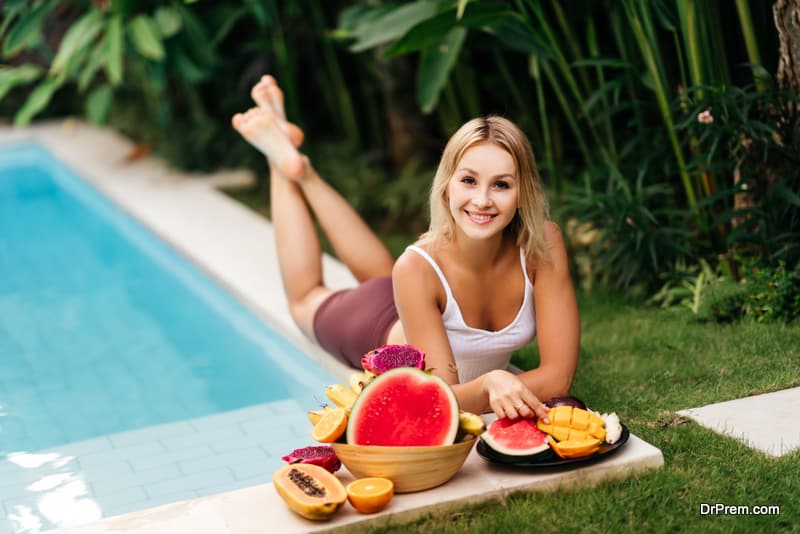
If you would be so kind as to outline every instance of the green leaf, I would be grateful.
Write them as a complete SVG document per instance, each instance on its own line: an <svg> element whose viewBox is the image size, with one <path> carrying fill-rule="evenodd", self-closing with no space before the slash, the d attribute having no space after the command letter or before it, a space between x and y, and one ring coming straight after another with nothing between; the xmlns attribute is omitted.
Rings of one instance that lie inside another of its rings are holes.
<svg viewBox="0 0 800 534"><path fill-rule="evenodd" d="M32 118L46 107L55 92L63 82L61 78L47 78L38 85L32 92L26 101L15 116L14 124L17 126L23 126L29 123Z"/></svg>
<svg viewBox="0 0 800 534"><path fill-rule="evenodd" d="M470 28L479 28L493 24L508 16L513 16L514 13L509 7L502 4L484 3L475 3L469 5L464 13L458 21L458 25Z"/></svg>
<svg viewBox="0 0 800 534"><path fill-rule="evenodd" d="M417 85L417 94L419 103L424 113L429 113L436 107L441 91L444 87L457 60L467 33L467 29L460 27L451 29L443 39L423 51L418 72Z"/></svg>
<svg viewBox="0 0 800 534"><path fill-rule="evenodd" d="M7 1L0 11L2 11L3 17L0 21L0 38L6 35L7 29L12 26L15 22L18 15L27 11L27 7L24 2L18 1L17 2L11 1Z"/></svg>
<svg viewBox="0 0 800 534"><path fill-rule="evenodd" d="M456 15L457 20L461 20L463 16L466 6L469 1L470 0L458 0L457 11L457 17Z"/></svg>
<svg viewBox="0 0 800 534"><path fill-rule="evenodd" d="M215 46L222 42L239 21L249 13L247 9L243 7L235 8L223 5L219 7L215 14L215 20L222 20L217 26L212 42Z"/></svg>
<svg viewBox="0 0 800 534"><path fill-rule="evenodd" d="M544 39L535 31L525 19L518 14L514 13L508 13L498 18L493 22L484 26L482 30L496 37L503 45L509 49L529 55L534 53L538 58L545 59L550 55L547 51L548 46Z"/></svg>
<svg viewBox="0 0 800 534"><path fill-rule="evenodd" d="M86 100L86 114L88 119L95 124L104 124L110 111L113 98L113 87L109 84L103 84L92 91L88 96Z"/></svg>
<svg viewBox="0 0 800 534"><path fill-rule="evenodd" d="M258 24L259 28L264 29L269 28L273 26L273 17L266 3L261 0L245 0L244 3Z"/></svg>
<svg viewBox="0 0 800 534"><path fill-rule="evenodd" d="M23 14L17 22L11 29L6 39L3 48L3 57L7 58L15 54L25 48L32 47L41 42L42 36L42 26L45 19L55 7L55 3L44 3L38 7Z"/></svg>
<svg viewBox="0 0 800 534"><path fill-rule="evenodd" d="M607 57L594 57L586 59L576 60L570 64L574 67L608 67L626 69L631 68L631 63L628 61L621 58Z"/></svg>
<svg viewBox="0 0 800 534"><path fill-rule="evenodd" d="M91 54L87 62L84 66L78 78L78 90L82 93L87 89L100 67L105 61L107 54L107 41L103 40L96 45Z"/></svg>
<svg viewBox="0 0 800 534"><path fill-rule="evenodd" d="M13 67L7 66L0 66L0 100L15 86L29 83L37 79L42 73L42 69L36 65L30 64Z"/></svg>
<svg viewBox="0 0 800 534"><path fill-rule="evenodd" d="M159 61L163 60L165 53L161 37L157 26L153 20L146 15L139 15L129 23L127 28L132 41L138 52L144 57L155 61Z"/></svg>
<svg viewBox="0 0 800 534"><path fill-rule="evenodd" d="M503 5L487 4L470 4L463 16L458 21L456 9L450 9L424 21L413 27L384 52L384 57L388 57L417 51L427 48L437 42L455 26L470 28L482 27L496 23L513 12Z"/></svg>
<svg viewBox="0 0 800 534"><path fill-rule="evenodd" d="M119 85L123 79L123 69L124 41L122 19L121 15L114 15L110 21L105 38L107 47L105 70L107 76L111 84L115 86Z"/></svg>
<svg viewBox="0 0 800 534"><path fill-rule="evenodd" d="M174 54L171 54L171 59L175 69L178 74L180 79L190 83L196 83L208 78L208 72L197 65L182 47L174 49Z"/></svg>
<svg viewBox="0 0 800 534"><path fill-rule="evenodd" d="M155 12L154 17L160 33L165 39L178 33L182 27L182 20L180 12L177 8L169 6L160 6Z"/></svg>
<svg viewBox="0 0 800 534"><path fill-rule="evenodd" d="M210 36L203 23L195 13L188 8L184 7L181 10L183 25L183 30L180 35L180 39L185 48L191 55L195 64L203 66L210 66L218 61L216 48L211 35Z"/></svg>
<svg viewBox="0 0 800 534"><path fill-rule="evenodd" d="M404 5L385 14L373 20L369 24L359 25L355 33L358 40L349 48L353 52L360 52L395 39L403 35L419 23L432 17L436 14L437 6L436 2L422 0Z"/></svg>
<svg viewBox="0 0 800 534"><path fill-rule="evenodd" d="M455 10L450 10L423 21L412 28L393 44L385 50L383 56L388 57L399 55L426 49L441 41L443 35L449 33L451 29L457 25L457 21L455 17Z"/></svg>
<svg viewBox="0 0 800 534"><path fill-rule="evenodd" d="M346 8L341 11L338 17L336 31L349 35L361 35L365 30L367 25L379 17L393 10L395 8L384 6L375 6L357 3Z"/></svg>
<svg viewBox="0 0 800 534"><path fill-rule="evenodd" d="M70 26L62 40L57 53L51 65L50 74L62 74L66 72L68 66L73 58L84 52L101 30L103 26L103 14L98 10L94 9L87 13Z"/></svg>

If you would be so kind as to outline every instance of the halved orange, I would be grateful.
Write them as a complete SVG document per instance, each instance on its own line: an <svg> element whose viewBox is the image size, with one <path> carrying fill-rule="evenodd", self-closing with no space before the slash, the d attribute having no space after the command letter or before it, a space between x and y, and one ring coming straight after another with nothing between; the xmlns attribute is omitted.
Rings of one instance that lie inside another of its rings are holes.
<svg viewBox="0 0 800 534"><path fill-rule="evenodd" d="M322 417L313 428L312 435L312 439L319 442L328 443L336 441L345 432L347 425L347 414L343 408L337 407L326 411Z"/></svg>
<svg viewBox="0 0 800 534"><path fill-rule="evenodd" d="M369 477L355 480L346 487L349 503L359 512L363 514L375 513L383 509L390 501L394 494L394 484L390 479L377 477Z"/></svg>

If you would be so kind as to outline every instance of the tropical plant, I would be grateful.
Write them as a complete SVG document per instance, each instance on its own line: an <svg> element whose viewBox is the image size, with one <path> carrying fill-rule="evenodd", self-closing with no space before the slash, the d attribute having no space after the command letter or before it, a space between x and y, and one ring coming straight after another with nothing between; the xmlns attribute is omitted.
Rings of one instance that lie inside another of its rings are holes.
<svg viewBox="0 0 800 534"><path fill-rule="evenodd" d="M207 168L257 159L237 139L229 126L230 115L251 105L248 88L265 72L276 74L286 92L288 113L301 125L324 129L350 145L359 145L364 131L380 131L371 116L360 125L353 101L361 87L349 88L340 56L358 66L356 58L338 53L327 34L328 20L336 10L312 1L281 3L270 0L255 2L244 0L211 3L189 0L111 1L13 0L0 4L0 40L4 65L0 69L0 103L13 97L14 103L3 107L20 126L53 108L60 95L73 102L68 112L83 114L94 123L110 123L165 155L173 163L190 168ZM299 101L313 89L315 106L300 107ZM312 70L314 82L329 89L320 93L307 80L306 72Z"/></svg>
<svg viewBox="0 0 800 534"><path fill-rule="evenodd" d="M512 114L530 134L564 220L574 220L579 227L589 224L599 235L585 255L595 263L590 272L613 285L657 287L659 275L680 260L701 256L716 265L718 256L747 241L759 241L758 248L797 259L789 242L798 238L795 192L779 174L752 189L748 207L737 204L745 184L757 179L756 173L740 179L745 167L786 168L792 157L785 136L796 136L790 96L775 93L766 65L774 65L774 49L764 59L763 44L775 31L759 9L753 17L748 0L737 0L734 11L719 2L621 0L617 2L571 2L568 10L557 1L519 0L514 2L421 0L399 6L384 4L359 5L350 9L342 33L350 37L353 52L379 48L384 57L418 53L417 98L423 112L438 113L446 130L475 114L474 93L479 94L477 112ZM764 233L764 216L777 210L786 227L777 234ZM714 110L720 111L711 129L697 119L703 111L714 117ZM746 138L754 147L747 154L737 143ZM485 74L463 77L458 72L469 69ZM480 59L501 58L494 66ZM771 154L759 161L756 150ZM773 140L784 135L782 144Z"/></svg>

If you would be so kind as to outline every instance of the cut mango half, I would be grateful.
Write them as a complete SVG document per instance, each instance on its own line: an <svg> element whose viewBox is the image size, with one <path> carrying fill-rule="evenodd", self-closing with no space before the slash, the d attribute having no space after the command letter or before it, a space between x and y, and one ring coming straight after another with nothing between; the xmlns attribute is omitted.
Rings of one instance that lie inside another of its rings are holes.
<svg viewBox="0 0 800 534"><path fill-rule="evenodd" d="M544 424L541 420L537 420L537 425L539 429L553 437L558 441L580 441L597 440L601 442L605 439L606 432L604 427L605 423L600 417L584 409L564 405L550 409L548 413L550 424Z"/></svg>
<svg viewBox="0 0 800 534"><path fill-rule="evenodd" d="M548 436L548 443L555 453L560 457L565 459L574 458L579 458L592 455L598 451L601 442L599 440L592 438L584 440L570 440L558 442L554 440L552 436Z"/></svg>

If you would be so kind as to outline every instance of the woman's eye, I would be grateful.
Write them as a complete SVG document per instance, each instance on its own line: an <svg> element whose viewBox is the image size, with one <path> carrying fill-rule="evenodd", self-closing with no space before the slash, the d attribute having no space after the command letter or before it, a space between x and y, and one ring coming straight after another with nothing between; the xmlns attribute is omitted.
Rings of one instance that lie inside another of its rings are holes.
<svg viewBox="0 0 800 534"><path fill-rule="evenodd" d="M461 182L467 184L474 184L475 182L474 178L473 178L469 176L464 176L466 177L462 177Z"/></svg>
<svg viewBox="0 0 800 534"><path fill-rule="evenodd" d="M510 186L507 182L501 181L497 182L496 182L495 186L501 189L508 189Z"/></svg>

